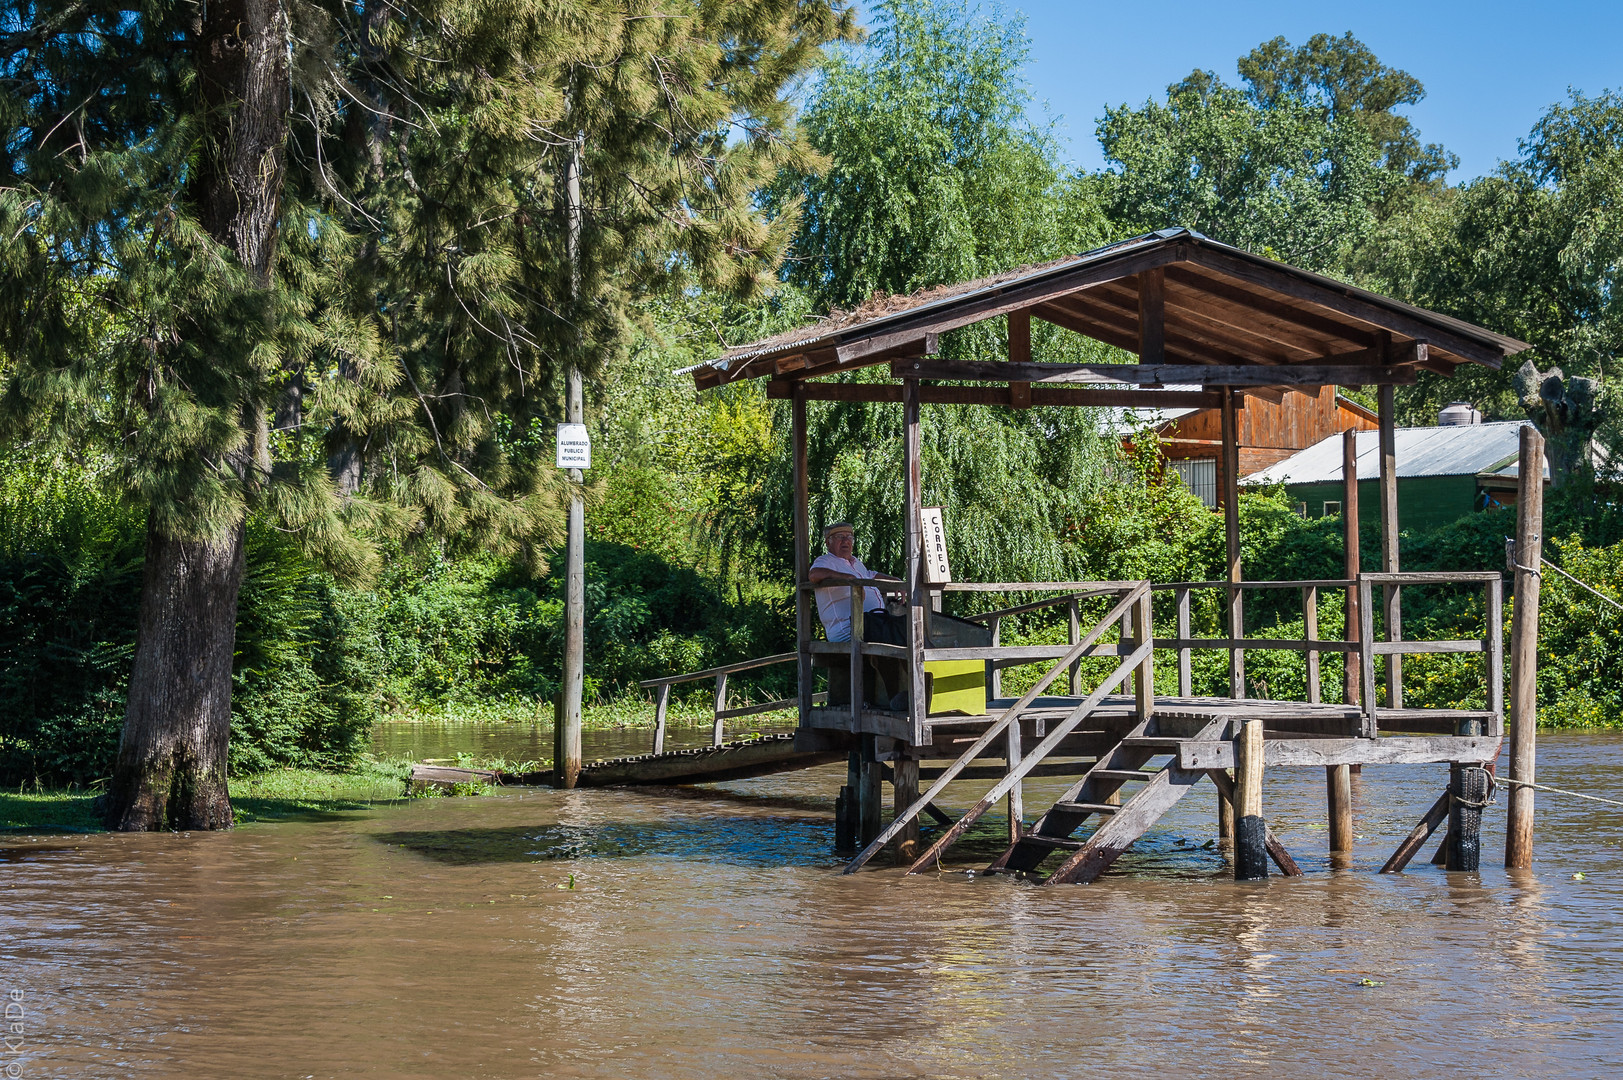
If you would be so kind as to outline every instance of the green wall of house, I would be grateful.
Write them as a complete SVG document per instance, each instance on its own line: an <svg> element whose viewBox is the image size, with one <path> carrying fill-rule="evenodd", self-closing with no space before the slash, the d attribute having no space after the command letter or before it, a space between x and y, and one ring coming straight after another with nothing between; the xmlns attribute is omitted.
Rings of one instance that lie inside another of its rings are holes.
<svg viewBox="0 0 1623 1080"><path fill-rule="evenodd" d="M1474 475L1398 478L1398 511L1400 528L1407 530L1422 530L1450 523L1474 511L1477 499L1477 484ZM1343 502L1344 486L1340 481L1315 484L1286 485L1286 491L1293 502L1306 504L1306 515L1312 519L1324 515L1324 502ZM1379 521L1378 481L1362 479L1359 483L1360 518L1365 520Z"/></svg>

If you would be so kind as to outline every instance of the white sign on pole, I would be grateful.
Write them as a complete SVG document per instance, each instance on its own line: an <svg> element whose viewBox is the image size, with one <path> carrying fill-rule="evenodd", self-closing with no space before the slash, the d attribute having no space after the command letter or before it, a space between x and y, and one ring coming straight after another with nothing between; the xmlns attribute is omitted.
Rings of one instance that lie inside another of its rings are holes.
<svg viewBox="0 0 1623 1080"><path fill-rule="evenodd" d="M925 584L951 584L952 579L945 538L944 520L941 508L922 508L920 513L923 567Z"/></svg>
<svg viewBox="0 0 1623 1080"><path fill-rule="evenodd" d="M556 454L556 464L557 468L584 469L591 467L591 447L589 434L586 425L573 423L561 423L557 425Z"/></svg>

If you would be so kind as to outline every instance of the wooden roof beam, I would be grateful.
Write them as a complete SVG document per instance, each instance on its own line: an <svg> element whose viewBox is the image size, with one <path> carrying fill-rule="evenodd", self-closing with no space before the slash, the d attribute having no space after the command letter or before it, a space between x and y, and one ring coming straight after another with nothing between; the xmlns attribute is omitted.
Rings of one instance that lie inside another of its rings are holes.
<svg viewBox="0 0 1623 1080"><path fill-rule="evenodd" d="M1498 348L1469 339L1399 310L1388 308L1363 298L1305 281L1282 269L1256 263L1201 244L1191 249L1192 261L1206 268L1313 306L1322 308L1394 333L1436 346L1445 351L1495 369L1501 366L1504 355ZM1258 298L1247 292L1248 303L1255 304Z"/></svg>
<svg viewBox="0 0 1623 1080"><path fill-rule="evenodd" d="M1132 342L1136 345L1137 335L1136 312L1106 301L1101 297L1090 291L1085 293L1078 293L1052 301L1049 306L1058 306L1088 319L1113 324L1118 330L1131 335ZM1164 355L1173 358L1182 358L1192 363L1231 364L1244 363L1251 359L1224 348L1213 348L1205 342L1193 338L1180 327L1166 326L1164 330ZM1136 348L1129 344L1128 351L1136 352Z"/></svg>
<svg viewBox="0 0 1623 1080"><path fill-rule="evenodd" d="M1168 280L1179 286L1209 295L1247 310L1255 310L1271 317L1329 337L1350 341L1366 347L1374 347L1378 342L1376 327L1349 324L1293 305L1284 301L1265 296L1200 271L1188 265L1168 268Z"/></svg>
<svg viewBox="0 0 1623 1080"><path fill-rule="evenodd" d="M1079 387L1043 385L1030 387L1030 407L1116 407L1211 408L1220 404L1220 395L1214 392L1128 389L1092 389ZM806 400L878 403L901 403L903 387L896 383L804 382L773 378L766 383L768 399L790 399L796 385L800 386ZM939 386L926 384L919 387L920 401L925 404L982 405L1023 408L1007 386Z"/></svg>
<svg viewBox="0 0 1623 1080"><path fill-rule="evenodd" d="M1137 277L1137 303L1138 355L1142 364L1151 365L1163 363L1165 358L1165 293L1164 268L1158 267L1140 273Z"/></svg>
<svg viewBox="0 0 1623 1080"><path fill-rule="evenodd" d="M1293 337L1282 339L1261 331L1257 328L1220 322L1186 306L1185 299L1173 294L1166 313L1167 325L1193 339L1231 351L1244 352L1260 363L1276 363L1281 364L1322 361L1326 358L1326 350L1303 344ZM1124 310L1132 298L1113 284L1090 291L1093 295L1107 300L1115 306Z"/></svg>
<svg viewBox="0 0 1623 1080"><path fill-rule="evenodd" d="M1284 389L1308 386L1378 384L1413 384L1417 376L1411 367L1389 366L1288 365L1275 367L1250 364L1223 365L1125 364L977 361L918 359L892 362L892 377L971 381L1021 381L1035 384L1124 383L1155 386L1199 383L1211 386L1262 387Z"/></svg>

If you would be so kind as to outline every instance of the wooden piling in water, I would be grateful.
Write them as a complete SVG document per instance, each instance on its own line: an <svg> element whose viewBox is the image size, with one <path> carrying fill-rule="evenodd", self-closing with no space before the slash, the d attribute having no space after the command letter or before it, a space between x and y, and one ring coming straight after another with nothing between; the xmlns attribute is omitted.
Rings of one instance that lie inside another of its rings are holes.
<svg viewBox="0 0 1623 1080"><path fill-rule="evenodd" d="M892 762L893 780L893 819L903 814L919 797L920 765L918 758L904 757ZM919 826L918 818L914 815L895 840L895 850L898 863L902 865L910 865L918 856Z"/></svg>
<svg viewBox="0 0 1623 1080"><path fill-rule="evenodd" d="M1353 845L1353 819L1351 798L1350 765L1326 766L1327 788L1327 800L1329 812L1329 851L1334 852L1350 852Z"/></svg>
<svg viewBox="0 0 1623 1080"><path fill-rule="evenodd" d="M1236 743L1235 840L1235 879L1241 881L1266 879L1268 875L1267 830L1261 807L1261 795L1264 766L1264 725L1262 720L1254 719L1244 722Z"/></svg>
<svg viewBox="0 0 1623 1080"><path fill-rule="evenodd" d="M1527 783L1536 782L1537 654L1539 613L1544 455L1544 439L1531 424L1521 428L1518 487L1518 533L1515 547L1514 600L1511 636L1511 718L1509 780ZM1532 860L1535 797L1534 789L1511 783L1508 798L1505 865L1510 868L1530 868Z"/></svg>
<svg viewBox="0 0 1623 1080"><path fill-rule="evenodd" d="M858 845L865 848L880 834L883 781L882 765L877 759L876 735L865 733L861 736L860 767L858 787Z"/></svg>

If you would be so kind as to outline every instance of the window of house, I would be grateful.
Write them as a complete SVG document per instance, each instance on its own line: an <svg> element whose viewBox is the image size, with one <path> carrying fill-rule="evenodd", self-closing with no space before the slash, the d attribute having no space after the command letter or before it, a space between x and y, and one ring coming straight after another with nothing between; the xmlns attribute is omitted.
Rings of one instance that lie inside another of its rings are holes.
<svg viewBox="0 0 1623 1080"><path fill-rule="evenodd" d="M1306 518L1307 514L1307 503L1304 501L1298 501L1296 504L1296 512L1299 517Z"/></svg>
<svg viewBox="0 0 1623 1080"><path fill-rule="evenodd" d="M1170 459L1166 465L1179 476L1186 488L1199 498L1206 507L1215 507L1217 503L1216 459Z"/></svg>
<svg viewBox="0 0 1623 1080"><path fill-rule="evenodd" d="M1322 510L1323 516L1339 516L1342 509L1342 505L1340 501L1325 501L1322 506Z"/></svg>

